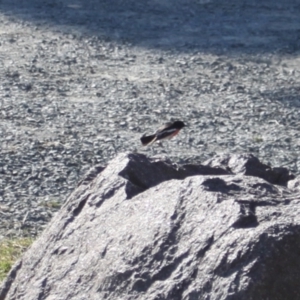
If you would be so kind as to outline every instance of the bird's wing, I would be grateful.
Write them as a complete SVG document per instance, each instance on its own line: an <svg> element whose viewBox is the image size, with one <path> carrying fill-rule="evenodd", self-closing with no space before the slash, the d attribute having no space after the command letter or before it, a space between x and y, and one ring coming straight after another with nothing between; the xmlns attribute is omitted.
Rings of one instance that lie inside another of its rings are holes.
<svg viewBox="0 0 300 300"><path fill-rule="evenodd" d="M167 122L169 123L166 123L159 128L156 132L156 134L160 133L161 132L166 128L172 125L174 123L170 122Z"/></svg>
<svg viewBox="0 0 300 300"><path fill-rule="evenodd" d="M159 132L156 134L157 140L162 139L169 137L173 136L171 135L175 133L177 133L175 132L179 130L175 128L170 128L172 129L166 129L160 132Z"/></svg>

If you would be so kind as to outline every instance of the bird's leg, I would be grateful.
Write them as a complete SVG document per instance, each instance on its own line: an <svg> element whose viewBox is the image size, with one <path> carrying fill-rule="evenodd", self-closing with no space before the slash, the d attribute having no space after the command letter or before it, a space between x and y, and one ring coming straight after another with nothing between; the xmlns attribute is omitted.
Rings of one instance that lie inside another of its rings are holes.
<svg viewBox="0 0 300 300"><path fill-rule="evenodd" d="M153 145L151 145L151 151L153 157L155 154L155 153Z"/></svg>

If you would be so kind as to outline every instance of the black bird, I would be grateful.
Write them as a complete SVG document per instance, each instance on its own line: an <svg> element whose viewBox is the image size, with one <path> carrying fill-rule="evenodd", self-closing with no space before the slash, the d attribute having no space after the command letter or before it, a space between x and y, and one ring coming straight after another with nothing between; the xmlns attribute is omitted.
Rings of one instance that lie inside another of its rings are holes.
<svg viewBox="0 0 300 300"><path fill-rule="evenodd" d="M173 122L170 122L165 124L160 128L154 134L146 136L145 135L141 137L141 141L143 146L150 145L157 141L165 139L170 139L177 135L179 132L185 125L182 121L177 121Z"/></svg>

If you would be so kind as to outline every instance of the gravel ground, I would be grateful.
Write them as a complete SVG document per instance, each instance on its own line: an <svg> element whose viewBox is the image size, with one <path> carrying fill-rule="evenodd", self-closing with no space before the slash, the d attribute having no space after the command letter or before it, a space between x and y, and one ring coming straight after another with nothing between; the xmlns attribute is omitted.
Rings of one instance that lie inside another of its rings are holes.
<svg viewBox="0 0 300 300"><path fill-rule="evenodd" d="M95 164L105 164L118 153L124 151L138 151L148 154L167 154L175 162L202 162L220 152L251 152L266 164L289 167L295 174L299 174L300 122L300 5L298 1L250 0L217 1L167 0L137 1L81 0L0 0L0 139L0 236L36 235L40 232L73 189L84 173ZM188 125L177 138L165 144L165 148L142 148L138 140L143 133L151 133L163 122L177 119L183 120Z"/></svg>

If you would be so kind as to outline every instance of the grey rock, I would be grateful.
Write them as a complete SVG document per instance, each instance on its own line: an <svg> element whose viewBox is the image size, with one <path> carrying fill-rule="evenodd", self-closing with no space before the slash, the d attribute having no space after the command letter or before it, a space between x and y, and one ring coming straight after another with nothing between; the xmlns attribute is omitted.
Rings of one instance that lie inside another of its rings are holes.
<svg viewBox="0 0 300 300"><path fill-rule="evenodd" d="M97 167L89 172L52 220L39 238L13 267L0 289L0 300L9 299L159 299L231 299L300 299L299 273L300 263L300 198L296 190L280 185L275 185L257 176L246 176L247 171L234 173L234 170L251 169L251 161L257 174L264 174L266 168L254 156L228 156L225 165L233 166L229 172L219 167L207 166L179 167L171 163L152 160L141 154L120 154L105 167ZM210 165L217 164L219 158L210 160Z"/></svg>
<svg viewBox="0 0 300 300"><path fill-rule="evenodd" d="M253 176L257 177L262 178L271 183L286 186L289 180L296 178L288 169L283 167L279 167L273 168L267 165L260 162L256 157L251 154L237 154L233 155L227 154L221 154L205 162L204 165L223 168L228 171L234 174L243 174L249 176Z"/></svg>
<svg viewBox="0 0 300 300"><path fill-rule="evenodd" d="M288 188L293 189L300 191L300 176L295 177L292 181L291 179L288 183Z"/></svg>

